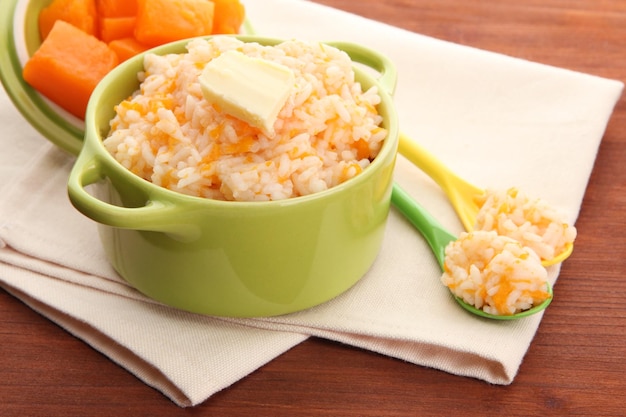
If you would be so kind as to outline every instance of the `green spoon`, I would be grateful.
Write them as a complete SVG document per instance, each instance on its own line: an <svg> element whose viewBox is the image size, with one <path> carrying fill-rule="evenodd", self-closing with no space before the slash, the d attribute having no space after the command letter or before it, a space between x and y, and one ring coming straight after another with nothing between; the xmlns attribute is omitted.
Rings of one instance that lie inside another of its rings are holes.
<svg viewBox="0 0 626 417"><path fill-rule="evenodd" d="M425 149L402 134L400 136L398 152L419 168L436 182L446 194L463 225L466 231L471 231L476 221L476 218L480 208L476 201L476 196L481 196L485 194L484 190L468 182L457 175L439 161ZM551 259L543 259L542 263L545 267L562 262L570 256L573 250L573 244L571 243L565 246L565 250Z"/></svg>
<svg viewBox="0 0 626 417"><path fill-rule="evenodd" d="M428 244L440 266L442 271L444 270L445 252L445 247L458 238L448 231L427 211L417 202L410 197L400 186L394 183L393 187L391 200L393 205L411 222L422 235ZM459 297L454 296L457 302L466 310L476 315L487 318L499 320L508 320L517 319L529 316L544 310L551 302L553 297L552 287L546 283L550 297L542 303L527 310L511 315L496 315L487 313L467 303Z"/></svg>

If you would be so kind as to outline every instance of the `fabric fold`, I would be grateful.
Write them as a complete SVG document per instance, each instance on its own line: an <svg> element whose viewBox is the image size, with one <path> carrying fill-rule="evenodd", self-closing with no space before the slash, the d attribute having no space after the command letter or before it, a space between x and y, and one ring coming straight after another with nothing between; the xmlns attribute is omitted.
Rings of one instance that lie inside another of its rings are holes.
<svg viewBox="0 0 626 417"><path fill-rule="evenodd" d="M9 264L2 260L0 264L0 283L2 287L34 310L43 315L105 355L148 385L157 389L181 407L197 405L213 394L231 385L309 337L305 334L256 329L214 318L182 312L139 297L133 298L84 285ZM87 280L101 280L90 275Z"/></svg>

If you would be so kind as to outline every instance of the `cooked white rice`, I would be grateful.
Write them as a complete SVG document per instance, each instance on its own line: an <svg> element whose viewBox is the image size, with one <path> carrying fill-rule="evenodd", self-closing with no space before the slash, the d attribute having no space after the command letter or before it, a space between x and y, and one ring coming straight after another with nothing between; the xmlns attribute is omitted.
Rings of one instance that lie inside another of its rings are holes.
<svg viewBox="0 0 626 417"><path fill-rule="evenodd" d="M547 280L547 272L536 253L512 238L499 235L493 231L475 231L461 234L458 240L451 243L446 247L445 254L444 272L441 278L443 284L449 288L453 294L462 299L467 303L490 314L499 315L509 315L526 310L544 301L550 297L546 284Z"/></svg>
<svg viewBox="0 0 626 417"><path fill-rule="evenodd" d="M376 87L363 92L360 83L356 82L351 60L346 53L327 45L297 41L287 41L273 47L243 42L231 37L215 37L208 40L193 40L187 46L187 53L162 56L147 54L144 63L145 71L139 74L140 90L118 105L109 136L104 141L105 148L125 167L148 181L178 192L201 197L224 200L251 201L277 200L310 194L328 189L353 177L366 168L379 151L387 133L381 126L382 118L374 107L381 102ZM248 55L274 61L292 69L296 79L294 88L274 125L275 135L268 136L260 130L222 112L204 98L198 79L206 63L228 50L236 50Z"/></svg>
<svg viewBox="0 0 626 417"><path fill-rule="evenodd" d="M505 191L488 190L480 203L481 208L477 216L475 230L493 230L504 236L508 236L519 241L525 246L532 248L542 259L548 260L563 252L568 244L573 243L577 233L575 227L568 224L558 212L546 202L540 199L531 199L516 188L511 188Z"/></svg>

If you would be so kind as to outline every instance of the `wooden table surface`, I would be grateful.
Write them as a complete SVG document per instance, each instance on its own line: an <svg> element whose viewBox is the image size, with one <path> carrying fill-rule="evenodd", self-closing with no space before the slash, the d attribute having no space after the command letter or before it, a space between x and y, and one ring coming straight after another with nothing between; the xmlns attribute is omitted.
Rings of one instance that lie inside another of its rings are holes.
<svg viewBox="0 0 626 417"><path fill-rule="evenodd" d="M603 139L578 222L579 234L573 256L564 264L558 284L558 296L547 311L515 380L511 386L492 386L487 383L405 363L396 359L318 339L308 340L197 407L182 409L98 352L39 315L5 292L0 290L0 416L145 416L194 415L229 416L247 415L268 416L409 416L506 415L510 416L555 415L616 416L625 414L626 370L626 239L626 97L621 98ZM437 38L609 78L626 80L626 0L317 0L321 3Z"/></svg>

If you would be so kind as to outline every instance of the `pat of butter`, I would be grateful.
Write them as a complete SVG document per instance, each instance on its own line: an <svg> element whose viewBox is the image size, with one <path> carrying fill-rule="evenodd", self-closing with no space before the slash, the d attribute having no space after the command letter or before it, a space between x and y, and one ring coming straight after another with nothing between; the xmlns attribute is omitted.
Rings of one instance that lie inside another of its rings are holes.
<svg viewBox="0 0 626 417"><path fill-rule="evenodd" d="M271 135L275 134L273 126L294 85L294 74L290 69L280 64L267 60L248 56L238 51L227 51L207 64L199 78L204 97L210 102L216 103L222 111L264 131Z"/></svg>

